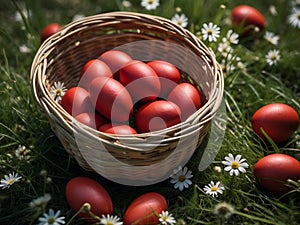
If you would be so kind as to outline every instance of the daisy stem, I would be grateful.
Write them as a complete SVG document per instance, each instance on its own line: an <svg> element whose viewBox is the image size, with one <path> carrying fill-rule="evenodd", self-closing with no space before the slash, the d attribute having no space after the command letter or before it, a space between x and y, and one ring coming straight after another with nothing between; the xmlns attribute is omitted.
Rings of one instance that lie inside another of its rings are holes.
<svg viewBox="0 0 300 225"><path fill-rule="evenodd" d="M71 223L76 217L80 212L80 209L79 211L75 213L71 219L66 223L66 225L70 225Z"/></svg>
<svg viewBox="0 0 300 225"><path fill-rule="evenodd" d="M265 224L273 224L273 225L277 224L276 222L266 219L259 217L254 216L247 214L237 211L234 212L234 213L241 216L245 217L253 221L257 221L261 222Z"/></svg>
<svg viewBox="0 0 300 225"><path fill-rule="evenodd" d="M225 9L221 7L219 7L215 17L214 19L214 23L216 24L220 24L221 21L225 11Z"/></svg>
<svg viewBox="0 0 300 225"><path fill-rule="evenodd" d="M83 212L84 204L71 218L66 224L66 225L70 225L71 223L77 216L79 214L82 212Z"/></svg>
<svg viewBox="0 0 300 225"><path fill-rule="evenodd" d="M66 225L70 225L71 223L77 216L78 215L83 212L86 213L87 213L94 219L100 221L100 218L96 215L90 210L90 205L86 203L82 205L80 209L76 212L68 222L67 224L66 222Z"/></svg>
<svg viewBox="0 0 300 225"><path fill-rule="evenodd" d="M229 187L228 196L231 197L233 193L233 186L235 178L234 174L233 176L232 174L230 181ZM232 198L227 198L230 199Z"/></svg>
<svg viewBox="0 0 300 225"><path fill-rule="evenodd" d="M33 216L33 218L30 224L28 225L33 225L34 223L38 218L41 214L45 212L45 207L41 207L41 209L37 211L36 212Z"/></svg>
<svg viewBox="0 0 300 225"><path fill-rule="evenodd" d="M44 179L43 186L43 193L47 192L46 191L47 181L47 175L44 175L43 178L44 178L43 181Z"/></svg>
<svg viewBox="0 0 300 225"><path fill-rule="evenodd" d="M15 8L16 8L20 15L25 26L27 32L31 34L34 34L32 25L31 25L29 20L27 18L22 11L22 10L16 0L13 0L12 2ZM34 46L38 48L39 46L39 40L38 42L37 38L34 38ZM35 35L33 35L31 36L35 37Z"/></svg>
<svg viewBox="0 0 300 225"><path fill-rule="evenodd" d="M220 225L224 225L225 223L225 222L224 218L220 218Z"/></svg>

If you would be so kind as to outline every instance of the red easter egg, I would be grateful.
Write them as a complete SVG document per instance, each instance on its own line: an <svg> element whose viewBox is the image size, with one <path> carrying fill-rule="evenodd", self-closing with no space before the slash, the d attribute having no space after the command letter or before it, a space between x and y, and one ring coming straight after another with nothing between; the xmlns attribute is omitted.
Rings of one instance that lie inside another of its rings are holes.
<svg viewBox="0 0 300 225"><path fill-rule="evenodd" d="M129 125L123 124L115 124L107 123L102 125L101 125L98 130L102 132L113 134L128 135L137 134L137 133L134 128L130 127Z"/></svg>
<svg viewBox="0 0 300 225"><path fill-rule="evenodd" d="M132 113L133 107L133 103L130 95L125 87L121 83L116 80L112 78L106 77L98 77L92 81L91 85L89 90L92 102L99 113L108 119L117 122L123 122L128 121Z"/></svg>
<svg viewBox="0 0 300 225"><path fill-rule="evenodd" d="M40 34L40 40L42 44L47 38L48 38L62 29L62 26L57 23L52 23L48 25L42 30L42 32Z"/></svg>
<svg viewBox="0 0 300 225"><path fill-rule="evenodd" d="M181 111L182 120L184 121L185 120L191 115L199 109L201 105L201 98L199 92L192 84L188 83L180 83L171 91L167 99L172 102L173 102L178 105Z"/></svg>
<svg viewBox="0 0 300 225"><path fill-rule="evenodd" d="M135 116L135 124L139 132L143 133L148 132L154 131L161 130L179 123L181 122L181 115L179 107L175 104L169 101L163 100L155 100L157 101L150 102L145 104L138 109Z"/></svg>
<svg viewBox="0 0 300 225"><path fill-rule="evenodd" d="M144 101L150 101L155 99L159 96L160 90L160 82L158 77L155 71L149 66L145 63L141 61L134 60L126 64L120 71L120 81L128 90L131 95L135 101L143 100Z"/></svg>
<svg viewBox="0 0 300 225"><path fill-rule="evenodd" d="M264 29L265 25L265 19L263 15L256 9L248 5L239 5L232 10L231 15L232 20L233 24L238 30L240 34L247 35L253 33L255 27L257 27L261 30Z"/></svg>
<svg viewBox="0 0 300 225"><path fill-rule="evenodd" d="M264 106L257 110L252 117L251 121L252 127L255 133L265 141L268 141L266 137L263 133L261 129L263 129L270 138L277 144L282 143L288 140L294 133L297 129L299 125L299 118L298 114L295 109L288 105L280 103L272 103Z"/></svg>
<svg viewBox="0 0 300 225"><path fill-rule="evenodd" d="M110 50L105 52L100 55L99 59L103 61L110 67L113 74L114 74L114 78L118 80L119 78L119 70L125 65L131 61L132 61L132 58L126 53L122 51L118 50Z"/></svg>
<svg viewBox="0 0 300 225"><path fill-rule="evenodd" d="M89 203L91 207L91 212L100 217L102 215L113 214L113 206L112 201L110 196L103 186L94 180L87 177L74 177L67 183L65 191L66 199L69 205L73 211L77 212L85 203ZM81 217L90 218L90 215L86 213L80 213L79 216Z"/></svg>
<svg viewBox="0 0 300 225"><path fill-rule="evenodd" d="M181 77L180 74L179 70L172 64L166 61L160 60L155 60L147 63L156 73L160 80L161 88L160 94L159 97L164 98L166 98L170 92L179 82Z"/></svg>
<svg viewBox="0 0 300 225"><path fill-rule="evenodd" d="M75 119L84 124L92 128L96 129L100 126L107 122L107 120L105 118L98 114L94 113L82 113L75 116Z"/></svg>
<svg viewBox="0 0 300 225"><path fill-rule="evenodd" d="M70 115L75 116L81 113L88 112L93 112L94 110L89 94L90 93L83 88L79 87L73 87L66 91L66 92L62 98L61 103L61 105Z"/></svg>
<svg viewBox="0 0 300 225"><path fill-rule="evenodd" d="M276 153L277 154L271 154L260 159L256 164L254 168L254 174L259 185L266 190L274 194L279 195L286 193L292 189L286 185L287 180L290 179L296 181L300 180L300 162L296 159L289 155Z"/></svg>
<svg viewBox="0 0 300 225"><path fill-rule="evenodd" d="M158 215L159 214L167 210L167 204L166 200L161 194L154 192L150 192L145 194L144 194L139 197L132 202L127 209L123 217L124 225L133 225L131 224L140 225L155 225L159 224Z"/></svg>
<svg viewBox="0 0 300 225"><path fill-rule="evenodd" d="M113 75L108 65L102 61L97 59L91 59L93 60L89 60L83 67L81 71L79 84L78 85L88 90L91 83L95 78L103 76L108 77L112 77Z"/></svg>

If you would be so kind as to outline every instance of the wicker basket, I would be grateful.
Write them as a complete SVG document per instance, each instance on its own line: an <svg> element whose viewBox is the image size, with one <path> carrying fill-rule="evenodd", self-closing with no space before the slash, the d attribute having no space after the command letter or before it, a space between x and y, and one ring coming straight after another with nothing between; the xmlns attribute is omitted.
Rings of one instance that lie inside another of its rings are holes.
<svg viewBox="0 0 300 225"><path fill-rule="evenodd" d="M36 101L47 116L53 130L68 153L76 159L81 167L87 170L94 171L110 180L123 184L140 186L156 183L168 178L174 169L187 163L209 130L211 121L221 104L223 92L223 76L222 71L214 56L213 52L209 49L191 33L169 20L159 17L142 14L126 12L113 12L87 17L69 24L42 44L36 55L31 68L31 86ZM54 82L62 81L68 89L77 85L82 67L88 60L99 57L101 53L111 49L118 49L126 52L133 58L145 61L157 59L167 60L175 65L188 75L181 78L191 83L199 89L203 94L204 105L186 120L179 124L166 129L154 132L134 135L111 135L97 131L78 122L62 108L60 104L51 99L50 89Z"/></svg>

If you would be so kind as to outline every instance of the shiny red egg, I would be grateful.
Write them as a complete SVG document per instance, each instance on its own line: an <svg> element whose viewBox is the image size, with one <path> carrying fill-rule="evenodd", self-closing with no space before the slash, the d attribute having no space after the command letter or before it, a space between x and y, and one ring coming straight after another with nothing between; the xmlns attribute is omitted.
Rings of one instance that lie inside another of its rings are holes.
<svg viewBox="0 0 300 225"><path fill-rule="evenodd" d="M67 184L65 190L66 199L69 205L75 213L86 203L89 203L91 207L91 212L98 216L105 215L109 214L110 216L113 212L113 204L110 196L106 190L101 184L94 180L90 178L86 177L75 177L70 180ZM79 216L81 217L90 218L90 215L86 213L80 213Z"/></svg>
<svg viewBox="0 0 300 225"><path fill-rule="evenodd" d="M97 111L99 113L108 119L115 122L124 122L129 120L132 114L133 106L132 98L125 87L121 83L116 80L112 78L106 77L99 77L94 79L91 84L89 90L91 100Z"/></svg>
<svg viewBox="0 0 300 225"><path fill-rule="evenodd" d="M170 101L178 105L181 111L182 120L184 121L185 120L199 109L201 105L201 99L199 91L191 84L189 83L180 83L171 91L167 98Z"/></svg>
<svg viewBox="0 0 300 225"><path fill-rule="evenodd" d="M62 98L61 103L61 105L70 115L75 116L81 113L89 112L93 112L94 111L94 107L92 104L90 97L89 92L83 88L79 87L73 87L66 91L66 92Z"/></svg>
<svg viewBox="0 0 300 225"><path fill-rule="evenodd" d="M155 60L147 63L156 73L160 80L161 88L160 94L159 97L164 98L166 98L172 89L179 83L181 78L180 73L176 66L166 61L162 60Z"/></svg>
<svg viewBox="0 0 300 225"><path fill-rule="evenodd" d="M42 32L40 34L40 39L41 43L42 43L51 36L56 33L62 29L62 26L57 23L52 23L48 25L42 30Z"/></svg>
<svg viewBox="0 0 300 225"><path fill-rule="evenodd" d="M96 113L82 113L75 116L75 119L82 123L83 124L95 129L97 129L102 125L108 121L102 116Z"/></svg>
<svg viewBox="0 0 300 225"><path fill-rule="evenodd" d="M257 162L254 168L254 174L259 185L264 189L274 194L279 195L286 193L292 189L287 186L287 180L290 179L296 181L300 180L300 162L293 157L285 154L275 153L277 154L271 154L264 157Z"/></svg>
<svg viewBox="0 0 300 225"><path fill-rule="evenodd" d="M123 124L115 124L107 123L102 125L101 125L98 130L102 132L113 134L128 135L137 134L137 133L134 128L130 127L129 125Z"/></svg>
<svg viewBox="0 0 300 225"><path fill-rule="evenodd" d="M119 72L122 67L131 61L132 61L132 58L126 53L122 51L118 50L108 50L100 55L99 59L105 62L110 68L113 74L115 79L119 80Z"/></svg>
<svg viewBox="0 0 300 225"><path fill-rule="evenodd" d="M167 202L165 198L161 194L154 192L151 192L144 194L139 197L132 202L127 209L123 217L124 225L133 225L131 224L140 225L155 225L159 224L159 222L158 215L163 212L161 211L166 211L167 209Z"/></svg>
<svg viewBox="0 0 300 225"><path fill-rule="evenodd" d="M89 90L89 87L93 79L103 76L107 77L111 77L113 76L112 72L107 64L100 60L96 59L91 59L93 60L89 60L83 67L81 71L79 84L77 85L87 89L85 90Z"/></svg>
<svg viewBox="0 0 300 225"><path fill-rule="evenodd" d="M150 101L155 99L159 96L161 87L159 78L154 70L150 66L143 62L137 60L133 60L125 65L120 71L120 81L127 89L131 95L135 102L142 100L143 101Z"/></svg>
<svg viewBox="0 0 300 225"><path fill-rule="evenodd" d="M256 9L255 8L248 5L239 5L234 8L231 13L231 17L233 25L234 25L239 32L240 34L247 35L251 34L254 30L256 26L257 27L261 30L265 29L266 24L264 16Z"/></svg>
<svg viewBox="0 0 300 225"><path fill-rule="evenodd" d="M181 122L181 112L179 107L175 104L169 101L163 100L157 100L152 102L146 103L137 110L135 117L135 124L139 132L144 133L148 132L161 130L172 126L177 124Z"/></svg>
<svg viewBox="0 0 300 225"><path fill-rule="evenodd" d="M256 111L252 117L251 121L252 127L255 133L261 138L265 141L268 141L267 137L263 133L261 129L263 129L268 136L276 143L278 144L282 143L286 141L293 136L294 133L297 129L299 125L299 118L298 114L295 109L288 105L281 103L272 103L264 106L260 108Z"/></svg>

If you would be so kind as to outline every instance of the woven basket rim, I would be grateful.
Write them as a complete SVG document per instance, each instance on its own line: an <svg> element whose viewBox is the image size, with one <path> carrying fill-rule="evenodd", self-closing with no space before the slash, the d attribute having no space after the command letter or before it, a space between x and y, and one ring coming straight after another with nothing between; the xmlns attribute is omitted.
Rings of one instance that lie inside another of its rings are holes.
<svg viewBox="0 0 300 225"><path fill-rule="evenodd" d="M44 101L55 106L52 110L57 111L57 115L65 114L59 118L63 121L66 120L81 124L80 122L74 121L74 117L66 112L59 103L56 103L53 99L49 98L49 93L42 89L43 98L37 98L36 93L37 85L44 86L43 80L41 76L46 72L44 71L37 71L37 65L41 63L47 64L48 63L46 58L47 52L68 35L71 35L73 31L69 34L68 32L77 26L88 26L92 21L105 19L109 18L114 19L118 17L134 19L137 18L141 18L159 23L169 24L167 26L172 26L178 31L178 35L182 36L188 41L195 41L203 47L211 57L216 80L214 94L205 105L207 106L214 101L217 107L206 109L211 112L202 119L206 120L210 120L215 114L221 102L224 87L222 69L215 59L213 51L205 46L203 42L196 38L191 32L168 19L158 16L134 12L116 11L118 12L110 12L88 16L72 22L62 27L62 30L55 34L41 45L33 61L30 76L33 93L36 97L35 98L39 105L46 111L47 107ZM94 135L103 137L131 138L146 138L150 135L158 135L172 132L174 128L183 127L187 127L192 124L197 123L202 114L196 113L205 109L202 107L186 120L174 126L157 131L145 133L140 133L132 135L109 134L99 131L93 129L83 125L84 129L88 132L93 132ZM45 65L42 69L46 70ZM37 80L42 83L36 83ZM66 126L67 122L65 122Z"/></svg>
<svg viewBox="0 0 300 225"><path fill-rule="evenodd" d="M149 20L154 21L172 24L181 34L179 35L190 35L191 37L195 37L191 32L185 29L176 23L168 19L158 16L134 12L118 11L114 12L110 12L88 16L72 22L64 26L61 31L55 34L49 39L44 42L40 47L36 55L32 64L30 76L31 80L37 79L41 79L40 77L36 78L35 73L35 68L36 64L40 63L39 59L41 55L45 54L48 50L57 44L61 39L66 37L65 36L71 28L79 24L83 26L90 21L95 20L100 20L107 17L107 18L111 17L113 20L116 16L126 18L130 17L131 19L143 17ZM133 134L124 135L116 134L108 134L100 131L96 131L96 133L104 136L111 137L135 137L144 138L150 135L158 135L162 133L168 132L177 127L183 126L187 126L191 124L191 120L196 121L199 115L193 115L198 113L196 112L188 118L191 118L186 120L178 124L168 128L161 130L152 132ZM220 98L220 94L222 95L224 86L222 76L220 73L219 76L215 78L218 79L219 85L218 89L212 99L211 97L206 104L210 103L217 98L221 99ZM43 94L45 99L41 99L42 101L46 99L54 104L58 108L55 110L65 111L60 104L55 102L50 96L49 100L49 94L44 92ZM76 122L71 114L66 113L68 115L63 115L70 121ZM213 67L221 72L220 67L217 63L217 61L213 61L214 63ZM36 86L35 82L31 82L33 92L35 95ZM211 49L207 48L208 53L214 58L215 57L213 52ZM217 110L211 112L210 118L213 117ZM85 128L89 133L91 129L84 125ZM196 41L200 43L205 47L206 47L200 40ZM40 105L41 105L40 100L36 99ZM203 110L202 106L198 111ZM40 76L41 71L37 72ZM44 71L41 72L44 73Z"/></svg>

